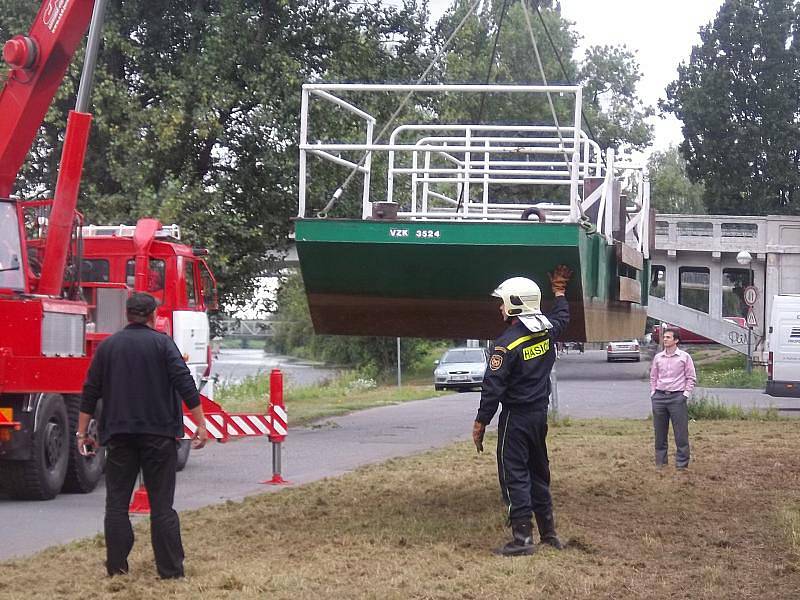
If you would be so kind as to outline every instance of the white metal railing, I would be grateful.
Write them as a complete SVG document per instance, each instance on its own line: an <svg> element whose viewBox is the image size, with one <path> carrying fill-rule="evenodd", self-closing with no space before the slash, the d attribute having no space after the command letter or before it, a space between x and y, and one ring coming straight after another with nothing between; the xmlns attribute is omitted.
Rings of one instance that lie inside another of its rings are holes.
<svg viewBox="0 0 800 600"><path fill-rule="evenodd" d="M118 225L86 225L81 228L83 237L109 236L118 237L133 237L136 229L136 225L127 225L122 224ZM176 224L171 225L162 225L160 229L155 232L155 238L168 238L180 240L180 226Z"/></svg>
<svg viewBox="0 0 800 600"><path fill-rule="evenodd" d="M307 193L310 156L343 167L343 180L349 181L354 174L361 176L361 219L371 219L373 200L397 203L399 218L429 220L465 220L518 221L527 209L536 208L543 212L547 222L582 222L592 225L612 243L614 228L620 223L614 189L623 182L630 199L622 209L626 214L624 241L647 255L649 244L649 187L643 166L617 159L612 149L605 153L581 128L581 87L569 86L344 84L305 84L302 91L301 109L298 218L310 217ZM394 93L536 94L550 93L569 100L574 108L570 126L448 123L432 122L437 118L420 108L415 116L421 122L387 123L382 131L389 133L387 140L373 139L377 120L349 98L347 94ZM311 101L327 103L325 111L342 110L344 118L355 119L362 133L361 140L309 140L309 109ZM385 187L373 179L374 156L386 155L380 171L386 175ZM518 200L527 188L531 194L530 203ZM334 203L343 192L341 186L332 197ZM323 205L331 198L321 198Z"/></svg>

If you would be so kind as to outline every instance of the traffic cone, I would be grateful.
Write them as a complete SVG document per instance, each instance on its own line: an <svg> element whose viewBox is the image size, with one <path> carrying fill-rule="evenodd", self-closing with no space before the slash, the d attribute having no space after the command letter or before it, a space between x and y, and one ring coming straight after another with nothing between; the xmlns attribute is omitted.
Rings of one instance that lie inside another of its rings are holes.
<svg viewBox="0 0 800 600"><path fill-rule="evenodd" d="M140 476L140 482L139 486L134 493L129 508L129 513L140 514L150 514L151 510L148 493L142 478Z"/></svg>

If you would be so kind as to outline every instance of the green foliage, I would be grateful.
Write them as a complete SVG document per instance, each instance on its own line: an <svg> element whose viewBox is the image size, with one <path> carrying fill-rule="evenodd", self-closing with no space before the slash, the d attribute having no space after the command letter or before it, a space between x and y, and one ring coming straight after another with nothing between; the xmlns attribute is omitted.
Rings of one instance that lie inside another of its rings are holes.
<svg viewBox="0 0 800 600"><path fill-rule="evenodd" d="M636 94L636 88L641 76L634 54L622 46L595 46L588 49L581 62L574 61L573 55L577 46L578 36L571 23L562 18L558 2L538 2L541 21L533 8L529 8L532 29L539 49L545 75L549 84L584 84L583 111L597 142L603 147L625 145L635 148L644 148L652 138L652 127L645 123L645 118L653 114L652 108L643 106ZM448 81L542 84L521 3L495 0L483 3L461 31L445 58L441 76ZM539 123L554 124L546 96L528 97L490 96L485 99L452 95L439 101L437 112L443 120L485 120L487 115L504 122ZM472 0L453 0L449 9L437 23L434 34L434 46L439 48L461 21ZM571 125L572 103L554 96L555 111L561 125ZM494 50L494 39L502 22L494 62L489 66ZM548 32L553 43L548 42Z"/></svg>
<svg viewBox="0 0 800 600"><path fill-rule="evenodd" d="M584 110L595 133L595 139L602 148L626 146L641 150L648 145L652 139L652 126L646 123L645 119L655 114L653 108L643 104L637 95L636 88L641 78L641 73L634 53L624 46L591 46L586 52L583 62L580 67L578 82L584 85Z"/></svg>
<svg viewBox="0 0 800 600"><path fill-rule="evenodd" d="M648 162L648 168L651 185L650 195L652 208L660 213L679 214L705 214L706 210L703 200L704 188L702 184L694 183L689 179L686 173L686 162L676 146L671 146L665 151L652 153Z"/></svg>
<svg viewBox="0 0 800 600"><path fill-rule="evenodd" d="M754 407L746 410L740 406L724 404L715 397L700 396L689 400L688 409L689 418L695 420L745 420L774 421L782 419L777 409L773 407L763 410Z"/></svg>
<svg viewBox="0 0 800 600"><path fill-rule="evenodd" d="M341 0L311 0L304 2L262 2L251 0L136 2L110 1L92 103L95 116L84 173L80 207L89 222L134 222L142 216L154 216L167 223L180 222L187 242L208 246L225 305L243 304L251 299L256 277L272 268L267 252L285 246L297 193L297 144L301 83L315 79L391 80L412 78L422 70L426 10L411 3L396 10L376 1L355 4ZM79 51L46 121L34 153L17 185L19 194L52 193L67 109L72 106L82 61ZM37 4L21 0L5 0L0 11L0 30L5 36L27 30ZM329 179L323 171L316 184L325 185Z"/></svg>
<svg viewBox="0 0 800 600"><path fill-rule="evenodd" d="M701 43L693 48L690 60L679 67L677 79L667 87L667 99L662 106L682 121L685 140L680 146L690 178L705 183L705 204L712 214L753 214L796 213L800 180L800 129L797 124L800 113L800 38L796 35L800 12L800 4L789 0L725 0L712 24L701 29Z"/></svg>
<svg viewBox="0 0 800 600"><path fill-rule="evenodd" d="M763 389L766 384L766 373L762 367L754 366L752 372L748 375L746 371L746 357L738 354L721 358L713 363L698 365L697 369L698 375L698 386L703 387L721 387L751 389Z"/></svg>
<svg viewBox="0 0 800 600"><path fill-rule="evenodd" d="M455 0L431 33L427 26L427 1L406 0L397 8L378 1L312 0L304 2L262 2L254 0L135 2L110 0L91 104L94 118L78 206L90 223L132 223L145 215L181 225L186 242L207 247L225 306L243 305L251 300L257 277L274 269L269 252L284 248L297 195L297 151L301 86L304 81L416 81L472 2ZM639 148L651 138L643 119L649 112L636 99L635 88L640 76L633 54L621 47L591 48L580 64L572 58L578 34L561 16L557 1L537 3L557 51L553 50L534 10L532 23L550 83L578 82L587 85L584 107L601 144L627 144ZM478 15L472 18L429 81L539 83L539 74L531 68L533 54L520 3L502 0L483 3ZM14 190L22 196L51 195L55 183L66 112L73 106L84 52L79 49ZM416 97L399 118L413 121L424 115L444 119L494 120L553 123L544 97L522 104L515 98L489 97L484 106L466 103L464 97L437 95L437 99ZM310 355L352 364L365 359L375 373L385 374L394 359L394 339L372 340L363 348L361 340L312 340L307 319L288 328L284 347L301 347ZM321 209L347 174L337 165L321 164L309 184L308 196L312 211ZM0 32L5 38L28 29L38 5L24 0L1 0ZM352 137L358 123L330 110L312 118L332 139ZM354 94L347 98L385 122L396 107L396 97ZM360 202L357 186L349 186L331 215L335 217ZM491 73L487 70L504 5L507 9ZM570 124L568 103L554 98L561 124ZM385 157L373 160L373 176L377 181L385 171ZM403 341L411 355L420 342Z"/></svg>

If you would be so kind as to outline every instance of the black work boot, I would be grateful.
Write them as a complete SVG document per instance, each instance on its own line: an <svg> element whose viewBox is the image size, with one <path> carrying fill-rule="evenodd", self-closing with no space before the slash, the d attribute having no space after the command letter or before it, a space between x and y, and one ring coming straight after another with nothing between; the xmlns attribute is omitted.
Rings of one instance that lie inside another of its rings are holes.
<svg viewBox="0 0 800 600"><path fill-rule="evenodd" d="M535 514L535 517L542 544L547 544L558 550L563 549L563 545L557 536L555 529L555 524L553 515L550 513L546 515Z"/></svg>
<svg viewBox="0 0 800 600"><path fill-rule="evenodd" d="M523 521L521 522L512 523L512 531L513 539L504 546L495 550L495 553L504 556L513 556L530 555L534 553L535 549L532 537L532 525L530 521Z"/></svg>

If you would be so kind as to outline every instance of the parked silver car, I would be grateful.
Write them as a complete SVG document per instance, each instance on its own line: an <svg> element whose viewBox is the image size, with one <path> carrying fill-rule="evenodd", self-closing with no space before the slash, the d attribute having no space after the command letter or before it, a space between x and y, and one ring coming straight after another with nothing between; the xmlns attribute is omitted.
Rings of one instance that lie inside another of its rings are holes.
<svg viewBox="0 0 800 600"><path fill-rule="evenodd" d="M608 342L606 350L607 352L607 362L610 362L623 359L632 360L636 362L640 362L640 346L638 340L632 340L630 341L622 341Z"/></svg>
<svg viewBox="0 0 800 600"><path fill-rule="evenodd" d="M449 349L443 356L441 360L436 361L436 368L434 372L435 390L453 389L464 390L479 387L482 382L488 359L488 353L485 349L461 347Z"/></svg>

